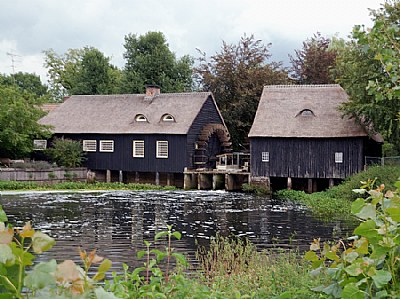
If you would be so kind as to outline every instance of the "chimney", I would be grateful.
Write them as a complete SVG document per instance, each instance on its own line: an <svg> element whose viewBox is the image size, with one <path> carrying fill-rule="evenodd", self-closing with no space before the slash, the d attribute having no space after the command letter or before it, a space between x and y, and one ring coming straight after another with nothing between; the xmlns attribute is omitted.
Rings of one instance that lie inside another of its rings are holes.
<svg viewBox="0 0 400 299"><path fill-rule="evenodd" d="M156 85L146 85L146 90L145 99L149 99L151 100L159 95L160 95L160 86Z"/></svg>

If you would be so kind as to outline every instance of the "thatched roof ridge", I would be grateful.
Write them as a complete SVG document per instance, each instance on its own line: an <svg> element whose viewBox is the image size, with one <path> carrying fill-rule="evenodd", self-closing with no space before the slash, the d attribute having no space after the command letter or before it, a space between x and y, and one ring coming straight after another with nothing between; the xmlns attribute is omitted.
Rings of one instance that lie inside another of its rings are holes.
<svg viewBox="0 0 400 299"><path fill-rule="evenodd" d="M56 109L50 112L40 120L40 123L53 126L53 133L70 134L92 133L111 134L129 134L133 133L144 134L186 134L205 102L210 97L215 102L213 95L209 92L196 92L194 93L171 93L161 94L151 98L147 97L143 94L99 95L76 95L72 96ZM166 114L170 114L175 118L175 122L163 122L162 117ZM138 114L142 114L147 118L147 122L138 122L134 120Z"/></svg>
<svg viewBox="0 0 400 299"><path fill-rule="evenodd" d="M341 86L336 84L331 84L327 85L277 85L265 86L261 97L256 115L248 137L275 137L320 138L353 137L368 136L368 133L364 126L356 123L354 119L344 118L338 108L342 103L348 100L348 96Z"/></svg>

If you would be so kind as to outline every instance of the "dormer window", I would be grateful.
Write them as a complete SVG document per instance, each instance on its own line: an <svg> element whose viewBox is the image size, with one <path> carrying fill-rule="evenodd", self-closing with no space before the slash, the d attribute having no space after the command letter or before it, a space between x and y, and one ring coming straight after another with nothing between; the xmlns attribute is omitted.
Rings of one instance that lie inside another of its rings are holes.
<svg viewBox="0 0 400 299"><path fill-rule="evenodd" d="M141 114L137 114L135 117L135 121L140 122L146 122L148 121L145 115Z"/></svg>
<svg viewBox="0 0 400 299"><path fill-rule="evenodd" d="M167 122L175 122L175 118L170 114L166 114L162 116L162 121Z"/></svg>
<svg viewBox="0 0 400 299"><path fill-rule="evenodd" d="M315 116L314 112L312 110L308 109L304 109L300 111L296 116L296 117L300 115L301 116L309 117L310 116Z"/></svg>

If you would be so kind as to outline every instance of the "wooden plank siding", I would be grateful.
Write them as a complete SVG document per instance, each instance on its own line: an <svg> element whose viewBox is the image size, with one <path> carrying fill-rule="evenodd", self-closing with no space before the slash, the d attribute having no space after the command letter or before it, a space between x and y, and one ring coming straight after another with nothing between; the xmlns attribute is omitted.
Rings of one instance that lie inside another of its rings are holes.
<svg viewBox="0 0 400 299"><path fill-rule="evenodd" d="M364 146L365 138L361 137L351 138L280 138L254 137L250 139L251 161L251 175L254 177L282 177L305 178L334 178L343 179L362 170L364 162ZM335 152L343 152L343 163L335 163ZM262 152L269 152L269 162L262 162Z"/></svg>
<svg viewBox="0 0 400 299"><path fill-rule="evenodd" d="M197 115L190 128L187 135L187 144L186 142L187 150L187 155L188 167L193 167L193 156L195 149L195 144L197 140L198 136L205 125L210 124L224 124L223 120L217 110L217 108L214 103L214 102L210 95L203 105L198 115Z"/></svg>
<svg viewBox="0 0 400 299"><path fill-rule="evenodd" d="M80 135L63 134L64 138L68 138L76 140L97 140L97 152L87 152L87 160L86 165L89 169L96 170L119 170L132 172L136 171L141 172L161 172L170 173L183 172L188 163L184 157L186 157L186 135L153 134L149 135L143 134L128 134L124 135L100 134L78 134ZM168 158L156 158L156 141L168 141ZM133 140L144 140L144 147L145 153L144 158L133 157ZM114 140L114 152L99 152L99 140Z"/></svg>

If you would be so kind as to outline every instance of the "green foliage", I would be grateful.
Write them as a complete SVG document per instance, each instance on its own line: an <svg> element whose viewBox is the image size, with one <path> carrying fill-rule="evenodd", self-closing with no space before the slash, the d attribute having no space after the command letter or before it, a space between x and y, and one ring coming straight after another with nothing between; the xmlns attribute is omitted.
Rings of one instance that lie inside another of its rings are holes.
<svg viewBox="0 0 400 299"><path fill-rule="evenodd" d="M50 91L54 100L61 102L65 96L76 94L92 95L118 93L120 85L121 73L117 68L110 64L110 58L105 56L101 51L93 47L85 47L81 49L70 49L65 53L61 55L51 49L44 51L45 57L45 66L48 70Z"/></svg>
<svg viewBox="0 0 400 299"><path fill-rule="evenodd" d="M12 75L0 75L0 85L11 87L16 87L22 92L28 93L32 95L36 98L40 98L44 99L49 100L49 95L47 86L42 83L39 76L35 74L19 72Z"/></svg>
<svg viewBox="0 0 400 299"><path fill-rule="evenodd" d="M354 230L354 236L350 238L351 243L346 244L342 241L332 245L326 243L321 246L319 239L314 240L305 256L306 260L311 261L314 269L311 273L317 275L325 271L331 278L329 285L324 284L312 289L319 293L328 295L332 298L397 298L400 291L399 279L400 275L399 253L400 249L400 182L395 183L397 188L395 192L390 191L384 192L384 186L373 189L375 181L370 181L361 189L354 190L359 194L367 194L368 198L359 198L352 203L351 212L362 222Z"/></svg>
<svg viewBox="0 0 400 299"><path fill-rule="evenodd" d="M330 47L331 39L323 37L319 32L311 38L303 42L303 48L299 50L295 50L295 57L289 55L292 66L291 71L292 77L300 84L325 84L334 83L330 76L330 68L335 66L336 50Z"/></svg>
<svg viewBox="0 0 400 299"><path fill-rule="evenodd" d="M400 45L399 41L400 33L400 2L396 0L388 0L377 10L372 10L373 22L373 27L368 29L356 25L353 30L353 40L347 43L345 47L339 52L335 71L337 80L349 94L351 100L343 106L343 111L368 125L372 125L375 130L383 135L385 140L396 145L398 151L400 147L400 128L397 114L400 110L400 89L399 85L400 79L399 69L400 61Z"/></svg>
<svg viewBox="0 0 400 299"><path fill-rule="evenodd" d="M21 90L19 87L11 86L8 87L0 86L0 157L21 158L29 154L33 149L33 139L38 138L45 138L51 135L47 127L39 124L38 121L45 113L38 108L38 106L42 101L30 93Z"/></svg>
<svg viewBox="0 0 400 299"><path fill-rule="evenodd" d="M279 84L288 84L288 78L286 70L283 68L281 63L271 62L267 62L271 56L269 50L270 44L264 45L261 40L256 40L252 34L250 37L245 36L241 38L237 45L223 42L220 52L212 56L208 59L204 52L199 59L199 66L195 68L195 74L200 89L213 92L214 96L232 137L234 148L240 150L246 145L248 134L254 119L258 104L264 85Z"/></svg>
<svg viewBox="0 0 400 299"><path fill-rule="evenodd" d="M275 197L279 199L297 201L308 207L316 216L328 219L336 218L341 219L352 219L350 207L352 201L359 197L359 194L355 194L352 190L359 188L360 183L367 182L370 177L376 178L376 183L380 185L384 184L387 190L393 189L394 187L393 182L397 180L400 176L400 167L388 166L375 166L373 167L369 167L367 170L354 175L348 178L339 185L333 187L325 191L308 194L303 191L289 190L279 190L274 193Z"/></svg>
<svg viewBox="0 0 400 299"><path fill-rule="evenodd" d="M244 183L242 186L242 190L245 192L250 193L254 193L260 195L269 194L272 192L267 188L265 187L252 184Z"/></svg>
<svg viewBox="0 0 400 299"><path fill-rule="evenodd" d="M52 146L46 150L46 154L50 156L53 162L57 163L57 165L67 167L77 167L81 166L84 160L84 153L82 149L82 146L80 142L69 139L56 139L52 142Z"/></svg>
<svg viewBox="0 0 400 299"><path fill-rule="evenodd" d="M147 32L146 34L138 36L134 34L128 34L125 38L125 50L124 57L126 61L125 67L123 71L123 82L122 93L143 93L144 89L146 85L159 85L162 91L167 93L189 91L192 89L192 71L193 59L188 56L184 56L179 59L176 58L175 54L171 51L163 33L159 32Z"/></svg>

